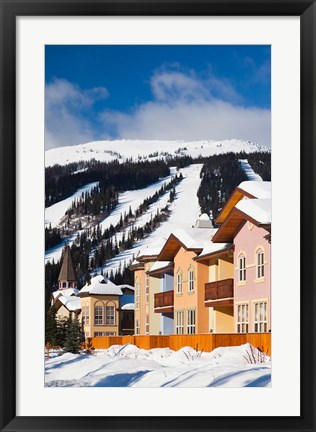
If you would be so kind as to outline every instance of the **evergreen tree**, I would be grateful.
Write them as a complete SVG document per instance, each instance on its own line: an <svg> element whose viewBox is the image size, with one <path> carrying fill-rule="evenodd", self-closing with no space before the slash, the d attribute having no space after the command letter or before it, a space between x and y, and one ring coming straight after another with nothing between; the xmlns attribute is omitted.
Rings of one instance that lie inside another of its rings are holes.
<svg viewBox="0 0 316 432"><path fill-rule="evenodd" d="M56 313L55 312L51 310L46 314L45 331L45 345L48 344L52 346L56 346L58 345L57 341L58 337L57 335L58 331L56 317Z"/></svg>
<svg viewBox="0 0 316 432"><path fill-rule="evenodd" d="M69 318L69 322L67 330L65 343L64 350L66 352L77 354L79 353L81 348L84 341L84 337L83 333L82 326L77 317Z"/></svg>

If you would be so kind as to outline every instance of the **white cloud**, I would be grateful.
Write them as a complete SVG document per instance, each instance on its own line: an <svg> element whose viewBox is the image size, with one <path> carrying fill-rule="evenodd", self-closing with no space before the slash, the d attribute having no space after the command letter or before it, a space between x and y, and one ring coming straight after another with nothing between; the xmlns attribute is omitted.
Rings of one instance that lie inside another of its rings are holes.
<svg viewBox="0 0 316 432"><path fill-rule="evenodd" d="M88 142L93 140L95 135L92 124L85 115L95 102L108 97L108 92L106 88L102 87L98 87L85 90L80 89L79 87L64 79L55 79L45 87L45 146L47 149L61 146L71 145Z"/></svg>
<svg viewBox="0 0 316 432"><path fill-rule="evenodd" d="M252 107L246 107L229 101L241 101L240 97L228 80L221 80L214 76L209 76L204 79L200 79L192 73L160 71L155 73L151 80L151 88L155 100L137 106L131 113L126 114L119 112L108 111L103 113L102 118L105 122L105 126L114 130L119 138L144 139L224 139L235 138L251 140L260 144L270 146L271 120L271 114L269 110Z"/></svg>

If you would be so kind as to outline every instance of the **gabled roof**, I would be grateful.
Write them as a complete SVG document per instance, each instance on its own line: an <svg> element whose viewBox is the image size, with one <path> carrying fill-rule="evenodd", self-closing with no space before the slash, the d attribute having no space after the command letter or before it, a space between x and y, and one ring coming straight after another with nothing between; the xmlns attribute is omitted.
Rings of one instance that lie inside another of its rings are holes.
<svg viewBox="0 0 316 432"><path fill-rule="evenodd" d="M197 253L201 251L211 240L213 236L217 229L211 228L187 228L185 229L179 229L174 231L169 237L163 247L158 257L158 261L171 261L177 253L181 247L186 248L184 249L194 251Z"/></svg>
<svg viewBox="0 0 316 432"><path fill-rule="evenodd" d="M230 251L232 247L232 243L216 243L210 242L210 244L204 248L200 254L195 258L193 258L197 261L201 261L204 260L221 255L221 256L226 253L226 254Z"/></svg>
<svg viewBox="0 0 316 432"><path fill-rule="evenodd" d="M144 268L144 263L140 262L136 260L135 259L129 267L130 270L132 271L143 270Z"/></svg>
<svg viewBox="0 0 316 432"><path fill-rule="evenodd" d="M80 298L79 298L75 296L62 296L57 299L71 312L76 311L77 311L81 309L81 305Z"/></svg>
<svg viewBox="0 0 316 432"><path fill-rule="evenodd" d="M262 199L271 199L271 181L245 181L239 184L239 185L233 192L223 208L217 217L216 224L221 225L232 210L236 206L238 202L246 198L255 199L255 198Z"/></svg>
<svg viewBox="0 0 316 432"><path fill-rule="evenodd" d="M162 273L164 273L173 269L173 262L171 261L156 261L148 273L151 276L157 275L157 276Z"/></svg>
<svg viewBox="0 0 316 432"><path fill-rule="evenodd" d="M271 199L251 199L240 201L231 211L213 238L213 242L232 242L236 234L246 221L252 222L254 225L262 227L269 230L271 226Z"/></svg>
<svg viewBox="0 0 316 432"><path fill-rule="evenodd" d="M76 281L76 277L75 274L71 257L69 245L68 247L67 245L65 251L63 255L62 264L58 279L60 281Z"/></svg>
<svg viewBox="0 0 316 432"><path fill-rule="evenodd" d="M75 296L79 293L79 289L73 288L69 288L65 289L61 289L53 292L52 295L53 299L56 299L57 297L64 296Z"/></svg>
<svg viewBox="0 0 316 432"><path fill-rule="evenodd" d="M86 284L79 292L78 296L91 295L117 295L119 296L123 295L121 288L110 281L109 279L102 275L97 275L90 280L90 285Z"/></svg>

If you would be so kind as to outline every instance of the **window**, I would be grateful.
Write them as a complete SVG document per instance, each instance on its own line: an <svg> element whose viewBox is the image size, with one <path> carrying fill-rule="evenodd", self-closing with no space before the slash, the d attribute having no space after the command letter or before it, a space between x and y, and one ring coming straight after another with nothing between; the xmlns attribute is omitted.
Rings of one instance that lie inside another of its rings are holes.
<svg viewBox="0 0 316 432"><path fill-rule="evenodd" d="M138 335L140 334L140 322L137 318L135 321L135 334Z"/></svg>
<svg viewBox="0 0 316 432"><path fill-rule="evenodd" d="M242 304L237 306L237 333L248 333L248 323L249 325L248 318L248 304Z"/></svg>
<svg viewBox="0 0 316 432"><path fill-rule="evenodd" d="M192 268L190 268L188 272L188 291L190 292L194 291L194 269Z"/></svg>
<svg viewBox="0 0 316 432"><path fill-rule="evenodd" d="M149 301L149 278L148 274L146 274L145 279L145 302L148 303Z"/></svg>
<svg viewBox="0 0 316 432"><path fill-rule="evenodd" d="M82 324L85 325L89 325L89 306L83 306L82 309Z"/></svg>
<svg viewBox="0 0 316 432"><path fill-rule="evenodd" d="M113 306L106 306L106 325L115 325L115 307Z"/></svg>
<svg viewBox="0 0 316 432"><path fill-rule="evenodd" d="M63 282L62 285L63 288L66 288L67 287L67 283L65 282Z"/></svg>
<svg viewBox="0 0 316 432"><path fill-rule="evenodd" d="M182 311L177 311L176 314L176 334L183 334L184 332L184 312Z"/></svg>
<svg viewBox="0 0 316 432"><path fill-rule="evenodd" d="M94 324L97 325L102 325L103 323L103 306L101 305L95 305L94 308Z"/></svg>
<svg viewBox="0 0 316 432"><path fill-rule="evenodd" d="M187 313L187 334L195 334L196 332L196 314L195 310L188 310Z"/></svg>
<svg viewBox="0 0 316 432"><path fill-rule="evenodd" d="M68 284L69 288L73 288L73 282L69 282Z"/></svg>
<svg viewBox="0 0 316 432"><path fill-rule="evenodd" d="M136 283L135 290L135 309L139 309L140 303L140 284L139 279Z"/></svg>
<svg viewBox="0 0 316 432"><path fill-rule="evenodd" d="M256 260L256 277L259 278L263 278L264 276L264 253L262 249L259 249L256 254L257 259Z"/></svg>
<svg viewBox="0 0 316 432"><path fill-rule="evenodd" d="M145 334L148 335L149 333L149 315L146 315L145 330Z"/></svg>
<svg viewBox="0 0 316 432"><path fill-rule="evenodd" d="M241 254L238 258L238 267L239 279L237 279L241 282L246 281L246 259L245 255Z"/></svg>
<svg viewBox="0 0 316 432"><path fill-rule="evenodd" d="M177 293L180 294L182 293L182 273L179 271L177 274Z"/></svg>
<svg viewBox="0 0 316 432"><path fill-rule="evenodd" d="M254 328L254 332L267 332L267 302L259 302L254 304L255 311Z"/></svg>
<svg viewBox="0 0 316 432"><path fill-rule="evenodd" d="M114 332L94 332L94 337L99 337L110 336L114 336L117 334Z"/></svg>

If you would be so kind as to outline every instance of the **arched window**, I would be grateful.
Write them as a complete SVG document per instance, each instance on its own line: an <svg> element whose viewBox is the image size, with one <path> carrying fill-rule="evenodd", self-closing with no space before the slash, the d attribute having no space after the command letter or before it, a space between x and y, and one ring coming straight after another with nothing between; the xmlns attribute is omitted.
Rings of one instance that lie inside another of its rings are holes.
<svg viewBox="0 0 316 432"><path fill-rule="evenodd" d="M104 321L104 308L102 303L96 303L94 306L94 324L97 325L103 325Z"/></svg>
<svg viewBox="0 0 316 432"><path fill-rule="evenodd" d="M111 303L107 303L106 306L106 325L115 325L115 304Z"/></svg>
<svg viewBox="0 0 316 432"><path fill-rule="evenodd" d="M188 292L190 292L194 291L194 268L192 267L190 267L188 271Z"/></svg>
<svg viewBox="0 0 316 432"><path fill-rule="evenodd" d="M180 269L177 273L177 281L176 279L177 285L177 292L178 294L182 294L182 273Z"/></svg>
<svg viewBox="0 0 316 432"><path fill-rule="evenodd" d="M263 278L264 276L264 252L262 248L259 248L256 253L256 277L259 278Z"/></svg>
<svg viewBox="0 0 316 432"><path fill-rule="evenodd" d="M242 252L238 257L238 278L239 282L243 282L246 281L246 258L244 254Z"/></svg>
<svg viewBox="0 0 316 432"><path fill-rule="evenodd" d="M69 288L73 288L73 283L71 280L68 284Z"/></svg>
<svg viewBox="0 0 316 432"><path fill-rule="evenodd" d="M65 282L63 282L62 285L63 288L66 288L67 287L67 283Z"/></svg>

